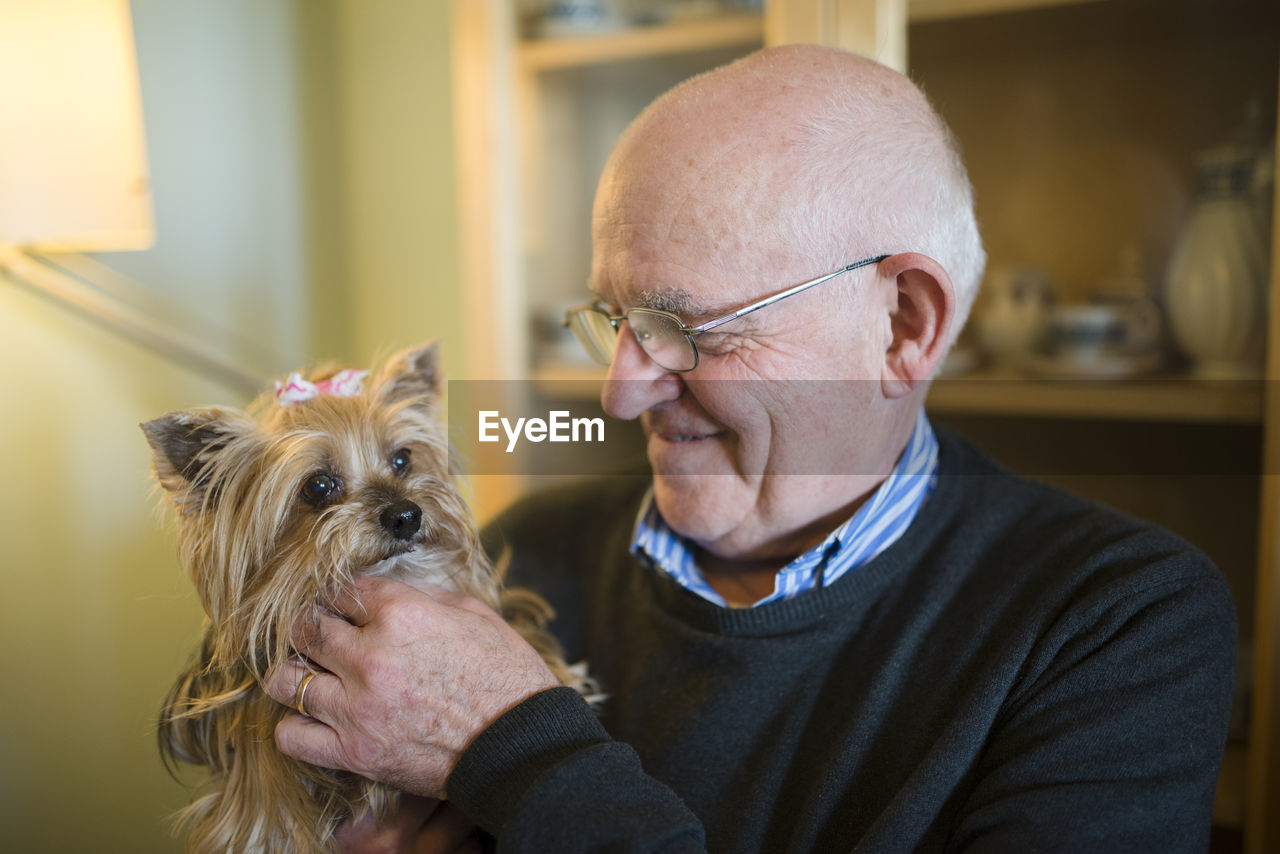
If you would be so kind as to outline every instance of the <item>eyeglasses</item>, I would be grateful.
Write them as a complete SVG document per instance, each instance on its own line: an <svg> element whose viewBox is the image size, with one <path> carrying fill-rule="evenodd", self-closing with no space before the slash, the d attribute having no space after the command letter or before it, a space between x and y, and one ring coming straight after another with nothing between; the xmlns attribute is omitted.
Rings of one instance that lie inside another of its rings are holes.
<svg viewBox="0 0 1280 854"><path fill-rule="evenodd" d="M562 324L570 328L579 342L595 361L606 366L611 365L622 320L627 321L639 345L654 362L666 370L674 372L689 372L699 363L699 354L694 337L846 273L885 260L889 255L882 255L853 263L835 271L791 287L697 326L687 326L679 316L670 312L648 308L633 308L620 315L613 315L597 301L568 309Z"/></svg>

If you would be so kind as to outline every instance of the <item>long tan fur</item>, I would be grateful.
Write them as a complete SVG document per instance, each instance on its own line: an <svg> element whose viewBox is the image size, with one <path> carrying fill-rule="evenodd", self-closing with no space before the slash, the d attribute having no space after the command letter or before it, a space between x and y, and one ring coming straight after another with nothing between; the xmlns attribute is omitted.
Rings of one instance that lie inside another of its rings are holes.
<svg viewBox="0 0 1280 854"><path fill-rule="evenodd" d="M177 512L179 556L208 614L202 647L172 688L159 717L159 743L167 763L206 765L210 775L178 818L190 852L330 852L334 830L345 819L371 811L381 818L393 811L399 793L353 775L321 769L284 756L275 748L273 732L286 711L259 688L262 676L291 656L290 629L363 573L375 573L410 583L429 582L469 594L500 610L546 660L560 680L588 693L592 686L563 663L558 644L544 628L551 609L529 591L503 591L500 578L478 546L475 526L448 473L448 440L434 415L440 392L435 345L405 351L387 362L356 397L324 395L286 407L266 393L246 411L211 408L172 413L141 426L153 448L155 474ZM411 543L390 535L378 518L390 502L409 500L421 508L421 527ZM302 484L319 472L342 484L337 498L317 506L303 499ZM408 450L408 472L395 472L389 460L401 450Z"/></svg>

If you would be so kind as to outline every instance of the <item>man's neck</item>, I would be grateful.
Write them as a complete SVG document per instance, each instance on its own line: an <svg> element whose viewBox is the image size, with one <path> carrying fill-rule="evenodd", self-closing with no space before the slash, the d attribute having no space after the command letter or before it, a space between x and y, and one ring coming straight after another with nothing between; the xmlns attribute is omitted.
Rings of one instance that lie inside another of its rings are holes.
<svg viewBox="0 0 1280 854"><path fill-rule="evenodd" d="M707 581L732 607L747 607L774 592L777 573L794 559L820 543L858 510L869 496L869 491L836 510L760 550L762 557L728 556L718 554L700 546L694 548L698 567Z"/></svg>
<svg viewBox="0 0 1280 854"><path fill-rule="evenodd" d="M775 590L777 573L795 558L817 545L857 512L899 462L910 437L916 419L914 410L910 424L902 426L903 438L896 454L885 468L885 474L874 478L868 488L859 489L855 498L802 527L764 544L758 544L750 552L725 555L723 548L711 549L701 545L694 545L697 565L707 582L732 607L747 607L772 594Z"/></svg>
<svg viewBox="0 0 1280 854"><path fill-rule="evenodd" d="M723 558L702 550L698 550L698 566L710 586L732 607L748 607L774 592L777 573L792 558L772 558L765 560L736 560Z"/></svg>

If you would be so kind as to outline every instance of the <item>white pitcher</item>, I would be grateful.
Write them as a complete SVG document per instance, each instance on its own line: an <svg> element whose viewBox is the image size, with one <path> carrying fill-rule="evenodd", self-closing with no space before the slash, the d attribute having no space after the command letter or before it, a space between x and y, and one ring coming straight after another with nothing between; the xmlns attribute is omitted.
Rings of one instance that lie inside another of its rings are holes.
<svg viewBox="0 0 1280 854"><path fill-rule="evenodd" d="M1164 292L1166 307L1174 339L1193 360L1197 375L1215 378L1249 378L1261 375L1265 346L1267 252L1262 220L1249 192L1254 154L1243 146L1228 145L1205 152L1198 160L1198 197L1177 245L1167 273Z"/></svg>

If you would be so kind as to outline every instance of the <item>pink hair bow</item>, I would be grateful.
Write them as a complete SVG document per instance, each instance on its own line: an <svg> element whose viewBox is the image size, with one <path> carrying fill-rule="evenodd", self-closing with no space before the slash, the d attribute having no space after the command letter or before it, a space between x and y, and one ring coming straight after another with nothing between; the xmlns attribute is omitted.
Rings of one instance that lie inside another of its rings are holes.
<svg viewBox="0 0 1280 854"><path fill-rule="evenodd" d="M354 396L362 392L364 378L369 374L367 370L346 369L339 372L329 379L313 383L303 379L300 374L296 372L290 375L286 382L276 382L276 397L279 405L291 405L303 402L324 394L346 397Z"/></svg>

